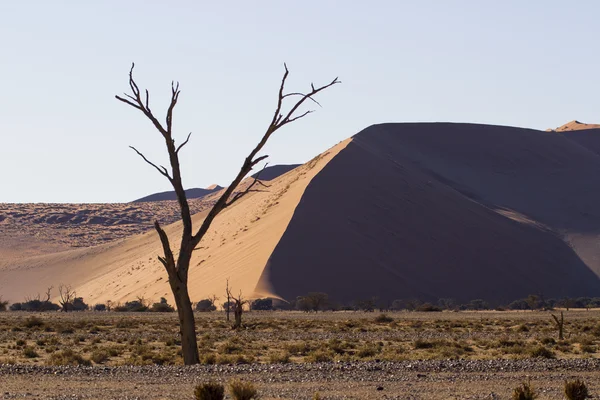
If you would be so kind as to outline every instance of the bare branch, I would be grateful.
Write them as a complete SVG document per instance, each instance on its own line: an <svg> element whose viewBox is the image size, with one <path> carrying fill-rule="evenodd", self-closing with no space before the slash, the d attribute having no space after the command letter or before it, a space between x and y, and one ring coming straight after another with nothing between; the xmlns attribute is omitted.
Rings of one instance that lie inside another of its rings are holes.
<svg viewBox="0 0 600 400"><path fill-rule="evenodd" d="M291 93L289 93L284 95L283 98L285 98L293 96L299 96L306 97L307 95L303 93L295 92ZM312 101L319 106L322 107L322 106L319 102L312 98L313 97L308 96L307 98Z"/></svg>
<svg viewBox="0 0 600 400"><path fill-rule="evenodd" d="M132 146L128 146L132 149L141 157L143 158L145 162L154 167L160 174L164 176L171 181L172 181L172 179L167 170L164 166L158 166L152 162L148 160L145 156L134 147Z"/></svg>
<svg viewBox="0 0 600 400"><path fill-rule="evenodd" d="M168 237L166 233L162 228L157 219L154 223L155 230L158 232L159 236L163 249L164 257L158 256L159 261L163 264L171 280L176 274L175 262L173 252L172 252Z"/></svg>
<svg viewBox="0 0 600 400"><path fill-rule="evenodd" d="M254 180L244 191L236 193L231 200L227 203L226 204L224 208L231 206L234 203L246 195L251 192L257 192L256 190L252 190L253 187L258 183L264 187L271 187L259 181L260 175L264 170L265 170L268 165L268 163L266 163L261 171L258 172L254 178Z"/></svg>
<svg viewBox="0 0 600 400"><path fill-rule="evenodd" d="M180 145L177 148L175 152L178 153L181 149L182 148L189 142L192 132L190 132L187 137L185 141Z"/></svg>

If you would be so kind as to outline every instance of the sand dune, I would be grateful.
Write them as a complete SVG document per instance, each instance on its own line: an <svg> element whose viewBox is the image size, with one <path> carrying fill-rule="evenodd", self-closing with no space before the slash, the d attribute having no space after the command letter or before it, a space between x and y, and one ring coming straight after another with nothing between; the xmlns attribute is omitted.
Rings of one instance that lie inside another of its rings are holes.
<svg viewBox="0 0 600 400"><path fill-rule="evenodd" d="M462 301L483 298L496 303L508 301L534 293L552 297L600 294L599 267L596 258L586 256L591 242L596 241L600 224L600 158L560 135L526 129L464 124L386 124L373 126L363 131L310 183L289 226L270 259L260 285L287 299L311 290L325 291L341 301L377 296L388 299L413 297L430 300L452 298Z"/></svg>
<svg viewBox="0 0 600 400"><path fill-rule="evenodd" d="M325 154L271 182L268 190L252 193L223 212L214 222L211 229L200 244L203 250L195 252L190 275L190 294L195 301L213 294L223 297L226 279L230 278L230 285L236 294L241 290L246 297L256 297L254 290L268 258L284 231L308 183L347 142L342 142ZM164 271L156 258L161 250L157 235L152 231L134 237L87 249L71 250L44 256L0 261L0 291L6 300L19 301L25 296L44 292L47 286L65 283L77 288L77 293L91 303L109 300L120 302L140 296L156 300L162 296L171 298ZM180 222L165 228L175 245L181 228ZM194 223L197 227L204 217L202 212L194 216ZM209 201L220 193L216 193L205 200Z"/></svg>
<svg viewBox="0 0 600 400"><path fill-rule="evenodd" d="M600 295L600 250L597 245L600 226L600 152L600 131L588 130L552 132L484 125L437 123L433 124L385 124L371 126L314 159L272 180L269 187L251 194L220 215L194 255L190 279L191 296L195 301L213 294L222 296L227 277L235 291L242 290L247 297L272 296L289 300L311 291L325 291L336 301L345 302L376 296L383 300L414 298L434 301L440 298L452 298L464 302L480 297L496 305L535 293L550 297ZM90 248L62 251L47 255L14 257L9 262L0 260L0 293L14 301L61 282L71 284L89 301L122 301L140 296L152 299L170 296L164 273L156 259L161 247L153 231ZM174 244L181 229L179 222L166 228ZM196 226L203 220L202 212L193 217ZM204 198L213 202L218 192Z"/></svg>
<svg viewBox="0 0 600 400"><path fill-rule="evenodd" d="M573 120L555 129L549 129L549 131L563 132L583 130L593 129L597 129L600 128L600 124L588 124L577 121L578 120Z"/></svg>

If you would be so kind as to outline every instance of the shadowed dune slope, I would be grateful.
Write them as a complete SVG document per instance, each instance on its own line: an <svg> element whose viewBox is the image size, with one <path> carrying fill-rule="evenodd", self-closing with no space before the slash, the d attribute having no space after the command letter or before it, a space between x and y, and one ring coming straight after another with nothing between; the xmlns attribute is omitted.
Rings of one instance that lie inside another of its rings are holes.
<svg viewBox="0 0 600 400"><path fill-rule="evenodd" d="M258 175L260 178L260 180L270 181L294 169L300 165L298 164L293 164L285 165L275 165L266 167L265 169L252 175L255 179Z"/></svg>
<svg viewBox="0 0 600 400"><path fill-rule="evenodd" d="M496 304L535 294L551 297L600 295L600 285L597 241L600 224L600 157L558 133L496 126L436 123L432 124L386 124L372 126L359 133L309 184L286 231L271 256L259 283L259 289L288 299L313 291L327 292L334 299L345 302L377 296L382 299L417 298L432 300L451 297L461 302L481 298Z"/></svg>
<svg viewBox="0 0 600 400"><path fill-rule="evenodd" d="M600 127L595 129L585 129L570 131L566 131L560 132L563 136L573 141L595 153L600 155Z"/></svg>

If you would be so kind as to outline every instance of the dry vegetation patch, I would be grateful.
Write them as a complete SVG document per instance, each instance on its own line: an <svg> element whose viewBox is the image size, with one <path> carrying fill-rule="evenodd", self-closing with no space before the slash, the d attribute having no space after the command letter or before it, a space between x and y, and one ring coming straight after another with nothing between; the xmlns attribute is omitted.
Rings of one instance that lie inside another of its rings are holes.
<svg viewBox="0 0 600 400"><path fill-rule="evenodd" d="M600 310L565 312L565 339L559 340L549 312L440 312L432 313L406 312L390 313L383 318L373 313L349 312L306 313L296 312L250 312L245 315L245 329L233 331L220 312L198 314L198 343L202 364L244 364L253 363L270 364L366 361L377 360L388 361L458 359L598 358L600 354ZM176 315L172 313L115 313L111 312L41 313L6 312L0 314L0 364L77 365L176 365L182 363Z"/></svg>

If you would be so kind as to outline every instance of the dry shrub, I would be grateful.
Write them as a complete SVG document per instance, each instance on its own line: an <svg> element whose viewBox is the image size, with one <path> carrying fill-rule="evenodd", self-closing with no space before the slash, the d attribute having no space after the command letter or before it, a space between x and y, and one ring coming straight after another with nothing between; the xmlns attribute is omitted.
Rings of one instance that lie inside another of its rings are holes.
<svg viewBox="0 0 600 400"><path fill-rule="evenodd" d="M224 387L222 384L215 382L209 382L207 383L200 384L195 387L194 395L196 400L224 400Z"/></svg>
<svg viewBox="0 0 600 400"><path fill-rule="evenodd" d="M258 400L258 392L254 385L250 382L245 382L239 379L235 379L229 383L229 390L231 395L234 400Z"/></svg>
<svg viewBox="0 0 600 400"><path fill-rule="evenodd" d="M530 381L521 383L521 385L514 389L512 397L513 400L533 400L537 398L537 394L533 388Z"/></svg>
<svg viewBox="0 0 600 400"><path fill-rule="evenodd" d="M58 365L56 366L65 365L82 365L87 366L91 365L90 361L85 359L80 355L74 352L70 349L65 349L65 350L51 354L47 361L47 365Z"/></svg>
<svg viewBox="0 0 600 400"><path fill-rule="evenodd" d="M581 379L577 379L572 381L566 381L564 388L565 396L570 400L584 400L589 397L588 389L585 383Z"/></svg>

